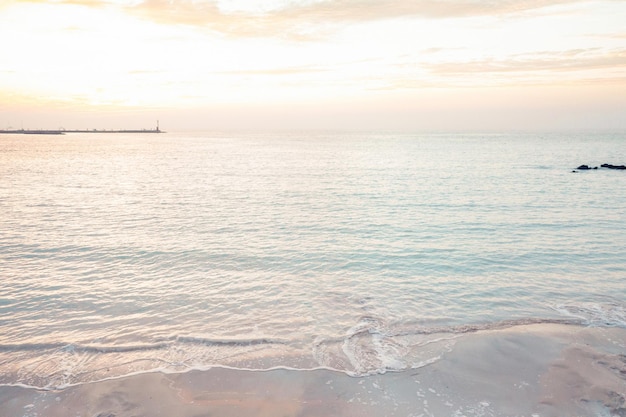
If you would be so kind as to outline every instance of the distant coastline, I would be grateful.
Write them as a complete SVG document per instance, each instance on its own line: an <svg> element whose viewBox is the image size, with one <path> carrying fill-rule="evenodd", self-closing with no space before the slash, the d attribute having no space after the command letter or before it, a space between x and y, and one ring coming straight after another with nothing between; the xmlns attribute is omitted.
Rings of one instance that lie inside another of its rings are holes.
<svg viewBox="0 0 626 417"><path fill-rule="evenodd" d="M7 134L52 135L62 135L66 133L165 133L159 129L159 122L157 119L155 129L128 129L110 130L102 129L104 130L94 129L72 129L68 130L63 128L59 129L35 129L37 130L29 129L16 129L0 130L0 134Z"/></svg>
<svg viewBox="0 0 626 417"><path fill-rule="evenodd" d="M85 130L79 129L67 130L63 129L53 130L30 130L26 129L12 130L0 130L0 134L25 134L34 135L32 134L41 135L62 135L68 133L167 133L162 131L157 127L156 129L147 129L135 130L131 129L113 130L83 129Z"/></svg>

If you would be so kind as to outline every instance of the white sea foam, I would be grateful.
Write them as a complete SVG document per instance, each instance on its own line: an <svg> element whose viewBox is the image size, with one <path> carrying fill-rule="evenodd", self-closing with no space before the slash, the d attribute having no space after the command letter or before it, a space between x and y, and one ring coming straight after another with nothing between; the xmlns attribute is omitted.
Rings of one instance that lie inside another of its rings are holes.
<svg viewBox="0 0 626 417"><path fill-rule="evenodd" d="M565 316L577 318L587 325L592 326L598 326L621 327L626 328L626 312L625 305L616 302L612 303L583 302L574 304L557 304L554 309Z"/></svg>

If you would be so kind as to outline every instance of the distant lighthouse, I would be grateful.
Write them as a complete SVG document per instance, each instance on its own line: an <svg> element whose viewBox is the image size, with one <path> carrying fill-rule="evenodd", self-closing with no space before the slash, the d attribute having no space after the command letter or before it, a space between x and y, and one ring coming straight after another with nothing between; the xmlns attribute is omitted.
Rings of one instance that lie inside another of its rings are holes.
<svg viewBox="0 0 626 417"><path fill-rule="evenodd" d="M159 120L157 120L156 131L156 132L160 132L159 125Z"/></svg>

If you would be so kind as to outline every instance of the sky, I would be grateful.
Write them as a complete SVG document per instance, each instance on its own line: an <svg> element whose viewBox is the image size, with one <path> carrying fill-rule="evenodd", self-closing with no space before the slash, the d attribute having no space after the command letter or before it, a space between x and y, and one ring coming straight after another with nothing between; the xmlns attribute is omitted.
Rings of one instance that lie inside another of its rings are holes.
<svg viewBox="0 0 626 417"><path fill-rule="evenodd" d="M101 0L0 0L0 129L91 129L154 128L158 119L162 130L241 129L461 130L626 129L626 0Z"/></svg>

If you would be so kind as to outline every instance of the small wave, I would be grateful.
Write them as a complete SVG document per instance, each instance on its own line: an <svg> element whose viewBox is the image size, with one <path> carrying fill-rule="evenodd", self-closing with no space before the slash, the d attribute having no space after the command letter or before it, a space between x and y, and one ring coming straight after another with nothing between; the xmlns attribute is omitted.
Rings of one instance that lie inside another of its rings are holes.
<svg viewBox="0 0 626 417"><path fill-rule="evenodd" d="M269 338L245 338L237 339L215 338L217 339L188 336L178 336L173 339L177 342L182 343L200 344L210 346L216 345L219 346L241 346L266 345L285 345L289 343L285 340Z"/></svg>
<svg viewBox="0 0 626 417"><path fill-rule="evenodd" d="M116 353L157 350L170 348L174 343L203 345L208 346L235 346L274 345L286 345L290 343L284 340L271 338L245 338L235 339L213 338L207 338L188 336L176 336L159 342L151 343L124 345L102 345L82 344L58 342L43 343L0 344L0 352L26 351L43 351L56 350L71 353L78 353L82 352L93 353Z"/></svg>
<svg viewBox="0 0 626 417"><path fill-rule="evenodd" d="M575 318L520 318L518 319L504 320L492 322L442 327L433 327L418 329L416 330L416 334L431 334L446 333L459 334L472 333L481 331L500 330L520 326L539 324L580 325L584 323L580 320Z"/></svg>
<svg viewBox="0 0 626 417"><path fill-rule="evenodd" d="M127 345L85 345L69 343L33 343L29 344L0 344L0 352L23 351L38 351L57 350L70 353L77 352L100 353L113 353L154 350L167 348L169 344L163 343L149 344Z"/></svg>
<svg viewBox="0 0 626 417"><path fill-rule="evenodd" d="M81 352L106 353L118 353L127 352L146 351L164 349L168 347L169 345L165 343L157 343L155 344L124 345L112 345L108 346L90 345L85 346L79 345L69 345L63 348L63 349L72 351L73 350Z"/></svg>
<svg viewBox="0 0 626 417"><path fill-rule="evenodd" d="M523 318L481 323L459 325L437 326L423 326L418 324L408 325L399 324L395 325L386 324L379 319L369 316L363 316L357 325L353 326L348 332L346 336L351 337L369 333L379 333L389 337L419 335L448 334L460 334L471 333L481 331L504 329L519 326L538 324L549 324L578 325L585 324L584 321L576 317L560 318Z"/></svg>
<svg viewBox="0 0 626 417"><path fill-rule="evenodd" d="M68 345L65 343L24 343L20 344L0 344L0 352L25 351L38 351L47 350L58 349L62 348Z"/></svg>
<svg viewBox="0 0 626 417"><path fill-rule="evenodd" d="M390 323L381 318L369 315L361 317L359 321L347 331L343 337L318 338L313 344L312 354L321 366L350 374L354 376L361 376L419 368L433 363L441 359L442 355L452 349L457 339L465 334L539 324L580 325L584 324L580 319L574 318L555 319L545 318L524 318L492 322L451 326L426 327L416 323Z"/></svg>
<svg viewBox="0 0 626 417"><path fill-rule="evenodd" d="M565 316L577 319L584 325L596 327L617 327L626 328L626 310L624 306L618 303L599 303L587 302L589 303L567 304L559 304L553 307L556 311Z"/></svg>
<svg viewBox="0 0 626 417"><path fill-rule="evenodd" d="M288 340L267 337L243 338L204 337L177 335L142 343L120 344L89 344L58 342L44 343L0 344L0 353L13 362L0 373L0 384L24 384L40 387L60 387L127 375L136 372L165 371L178 372L217 366L227 366L235 369L264 370L285 366L295 369L321 368L342 372L355 377L420 368L439 361L457 342L464 334L537 324L586 325L589 319L582 317L584 312L596 312L598 308L561 306L573 316L560 319L527 318L486 323L451 326L428 327L416 322L394 322L372 315L363 316L341 336L318 337L308 343L304 340ZM611 313L615 320L623 320L623 309L615 308Z"/></svg>
<svg viewBox="0 0 626 417"><path fill-rule="evenodd" d="M207 338L187 336L174 336L151 343L121 344L86 344L57 342L51 343L9 344L0 344L0 354L12 359L11 365L0 371L0 385L13 385L20 384L41 389L63 389L69 386L147 372L181 372L218 366L230 366L243 369L262 370L273 367L280 367L283 353L292 351L285 340L264 337L256 338ZM272 352L267 357L268 347Z"/></svg>

